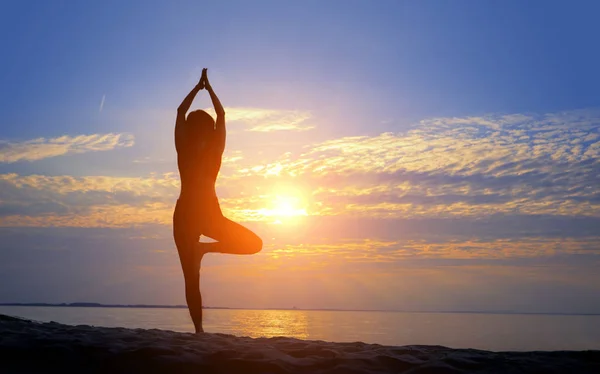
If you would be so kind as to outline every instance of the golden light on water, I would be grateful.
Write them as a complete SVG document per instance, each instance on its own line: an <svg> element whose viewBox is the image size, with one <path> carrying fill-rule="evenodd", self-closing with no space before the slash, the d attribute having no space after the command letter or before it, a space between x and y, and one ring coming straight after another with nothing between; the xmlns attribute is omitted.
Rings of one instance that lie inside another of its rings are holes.
<svg viewBox="0 0 600 374"><path fill-rule="evenodd" d="M305 339L309 337L308 326L308 313L304 311L280 310L230 310L226 311L219 311L220 314L228 314L231 326L236 330L231 332L239 336L260 337L267 337L267 338L280 336L293 337L301 339ZM208 311L207 315L209 319L212 311Z"/></svg>

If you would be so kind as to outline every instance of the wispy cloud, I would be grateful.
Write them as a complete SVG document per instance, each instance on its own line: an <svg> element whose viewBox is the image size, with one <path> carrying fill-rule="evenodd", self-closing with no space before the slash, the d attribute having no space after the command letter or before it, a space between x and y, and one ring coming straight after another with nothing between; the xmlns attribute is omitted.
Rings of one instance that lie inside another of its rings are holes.
<svg viewBox="0 0 600 374"><path fill-rule="evenodd" d="M104 105L106 96L105 93L102 97L99 108L99 112L102 112Z"/></svg>
<svg viewBox="0 0 600 374"><path fill-rule="evenodd" d="M531 214L585 216L600 217L600 175L596 172L600 166L600 115L592 111L578 111L539 116L513 115L458 118L438 118L421 121L412 130L402 133L385 133L375 136L344 137L312 145L303 153L298 155L287 153L276 160L258 167L246 167L223 179L223 183L252 184L264 179L309 184L313 189L312 200L314 204L311 214L361 215L381 218L432 217L483 217L493 214Z"/></svg>
<svg viewBox="0 0 600 374"><path fill-rule="evenodd" d="M600 255L600 236L580 238L550 238L538 237L528 238L484 240L477 238L446 238L442 240L433 240L426 238L419 240L403 240L385 241L372 239L317 242L313 243L309 241L299 244L272 243L267 245L265 249L265 255L270 257L292 259L300 257L307 258L312 262L317 256L326 264L328 257L336 257L343 258L345 262L376 263L386 263L395 264L412 259L451 259L462 260L483 259L494 260L517 259L539 257L550 257L569 254L575 254Z"/></svg>
<svg viewBox="0 0 600 374"><path fill-rule="evenodd" d="M39 138L21 142L0 141L0 162L7 163L12 163L20 161L34 161L52 157L90 152L111 150L122 147L131 147L134 143L134 135L122 133L118 134L112 133L100 134L69 136L67 135L54 138Z"/></svg>
<svg viewBox="0 0 600 374"><path fill-rule="evenodd" d="M165 225L169 222L179 186L179 179L172 174L144 177L124 177L90 176L83 177L31 175L23 176L15 174L0 174L0 226L64 226L87 227L116 227L155 223Z"/></svg>
<svg viewBox="0 0 600 374"><path fill-rule="evenodd" d="M256 108L232 107L225 108L228 122L240 122L247 126L246 131L259 132L286 131L306 131L315 127L306 123L311 117L310 113L306 111L292 110L279 110ZM206 111L214 115L214 109L206 109Z"/></svg>

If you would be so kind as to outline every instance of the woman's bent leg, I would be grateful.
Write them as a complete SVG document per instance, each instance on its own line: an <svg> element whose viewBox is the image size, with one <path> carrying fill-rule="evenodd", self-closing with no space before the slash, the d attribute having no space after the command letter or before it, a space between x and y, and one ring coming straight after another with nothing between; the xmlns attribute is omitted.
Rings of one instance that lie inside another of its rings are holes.
<svg viewBox="0 0 600 374"><path fill-rule="evenodd" d="M210 226L203 230L203 234L217 241L216 243L212 243L204 244L205 252L236 254L255 254L262 250L263 241L253 232L245 227L222 216L210 223Z"/></svg>

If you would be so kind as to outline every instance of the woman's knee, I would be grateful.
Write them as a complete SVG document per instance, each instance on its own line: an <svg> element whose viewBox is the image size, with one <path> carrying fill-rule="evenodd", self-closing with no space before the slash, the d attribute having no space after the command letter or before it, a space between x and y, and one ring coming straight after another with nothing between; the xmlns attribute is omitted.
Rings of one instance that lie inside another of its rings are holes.
<svg viewBox="0 0 600 374"><path fill-rule="evenodd" d="M254 234L250 240L249 241L248 249L250 254L254 254L259 252L261 251L263 246L263 242L261 238L255 234Z"/></svg>

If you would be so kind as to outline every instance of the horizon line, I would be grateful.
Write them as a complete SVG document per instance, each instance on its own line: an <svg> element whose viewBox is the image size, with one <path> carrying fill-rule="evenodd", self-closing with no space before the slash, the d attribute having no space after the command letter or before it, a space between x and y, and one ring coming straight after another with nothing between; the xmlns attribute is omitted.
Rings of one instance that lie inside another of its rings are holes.
<svg viewBox="0 0 600 374"><path fill-rule="evenodd" d="M298 311L329 311L352 312L380 312L403 313L428 313L483 314L512 314L535 315L586 315L591 316L596 315L600 315L600 312L547 312L539 311L535 312L515 311L508 310L504 311L500 310L408 310L374 309L354 309L332 308L315 308L283 307L270 307L260 308L238 307L210 306L204 306L203 309L242 310L275 310ZM173 309L187 309L187 306L179 304L174 305L152 304L106 304L90 302L75 302L71 303L0 303L0 306L19 306L42 307L87 307L110 308L140 308Z"/></svg>

